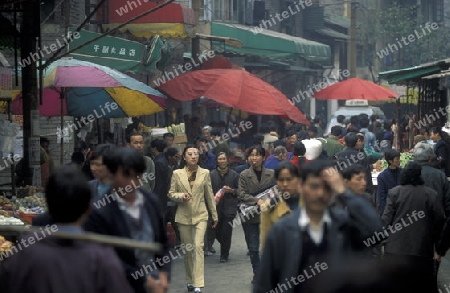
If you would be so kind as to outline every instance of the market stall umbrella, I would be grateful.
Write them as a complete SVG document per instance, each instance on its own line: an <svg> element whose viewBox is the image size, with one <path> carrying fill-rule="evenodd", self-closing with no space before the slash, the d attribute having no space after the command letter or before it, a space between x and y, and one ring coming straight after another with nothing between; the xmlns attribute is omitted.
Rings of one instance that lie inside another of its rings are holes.
<svg viewBox="0 0 450 293"><path fill-rule="evenodd" d="M63 115L80 117L107 118L113 118L130 117L153 114L164 110L163 105L166 97L156 90L122 73L105 66L98 65L93 63L69 58L71 59L61 59L54 62L44 71L44 77L43 102L39 110L46 116L61 116L61 130L64 126L63 121ZM12 103L12 114L22 114L23 97L19 96ZM61 136L61 149L63 139Z"/></svg>
<svg viewBox="0 0 450 293"><path fill-rule="evenodd" d="M369 81L363 80L359 78L350 78L350 79L333 84L324 88L313 95L313 97L318 99L325 100L353 100L358 99L372 101L387 100L391 98L396 98L398 94L390 90Z"/></svg>
<svg viewBox="0 0 450 293"><path fill-rule="evenodd" d="M266 115L277 115L289 118L302 124L309 125L309 122L300 110L289 102L286 96L274 87L255 76L244 70L224 69L211 69L207 70L197 70L179 76L165 83L158 88L160 91L173 98L180 101L188 101L200 98L202 96L220 103L226 106L239 109L253 114Z"/></svg>

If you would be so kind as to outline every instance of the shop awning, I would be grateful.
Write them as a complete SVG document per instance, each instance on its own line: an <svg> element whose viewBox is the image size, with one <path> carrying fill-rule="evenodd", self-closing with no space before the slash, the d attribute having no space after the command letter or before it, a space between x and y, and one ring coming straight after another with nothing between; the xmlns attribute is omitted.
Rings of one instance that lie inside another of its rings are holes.
<svg viewBox="0 0 450 293"><path fill-rule="evenodd" d="M228 37L241 40L243 44L242 48L233 47L223 43L213 42L213 49L218 52L223 53L229 53L243 56L247 55L264 57L276 59L291 60L299 60L304 59L315 62L322 62L330 60L331 56L331 48L327 45L297 37L264 29L260 31L258 27L251 27L235 24L226 24L213 22L211 26L211 34L217 36Z"/></svg>
<svg viewBox="0 0 450 293"><path fill-rule="evenodd" d="M118 70L123 72L130 71L137 74L144 71L153 72L156 68L157 63L163 58L164 53L161 52L164 45L161 41L158 36L154 37L151 47L147 47L141 43L111 36L106 36L73 52L69 55L77 59L91 62ZM73 49L91 40L100 35L100 34L82 30L79 33L79 38L73 38L73 41L69 43L69 50Z"/></svg>
<svg viewBox="0 0 450 293"><path fill-rule="evenodd" d="M127 31L136 36L149 38L158 35L165 38L186 38L195 36L195 27L196 23L195 19L194 10L179 4L172 3L119 29L122 33ZM143 1L109 1L109 23L102 25L104 29L110 29L129 20L134 17L147 11L159 5L157 2Z"/></svg>
<svg viewBox="0 0 450 293"><path fill-rule="evenodd" d="M329 28L324 28L320 29L314 30L318 33L324 36L339 40L348 40L349 38L349 36L345 34L341 33Z"/></svg>
<svg viewBox="0 0 450 293"><path fill-rule="evenodd" d="M419 80L423 77L433 74L439 73L442 69L448 69L450 65L450 58L445 59L423 64L417 66L396 70L387 71L379 73L379 77L388 81L388 83L400 83L406 81Z"/></svg>

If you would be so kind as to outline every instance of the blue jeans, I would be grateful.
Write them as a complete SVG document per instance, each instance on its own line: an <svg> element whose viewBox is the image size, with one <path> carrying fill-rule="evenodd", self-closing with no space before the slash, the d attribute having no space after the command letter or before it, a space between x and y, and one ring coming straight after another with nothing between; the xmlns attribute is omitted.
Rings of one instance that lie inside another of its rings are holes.
<svg viewBox="0 0 450 293"><path fill-rule="evenodd" d="M245 238L249 252L250 252L250 258L253 271L253 274L256 274L260 264L259 246L260 238L260 225L259 223L255 223L253 224L244 224L244 230Z"/></svg>

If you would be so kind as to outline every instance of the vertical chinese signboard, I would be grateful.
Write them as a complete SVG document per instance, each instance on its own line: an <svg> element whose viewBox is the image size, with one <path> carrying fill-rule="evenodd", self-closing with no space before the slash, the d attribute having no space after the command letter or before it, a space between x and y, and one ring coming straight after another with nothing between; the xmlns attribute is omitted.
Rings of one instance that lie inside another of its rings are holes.
<svg viewBox="0 0 450 293"><path fill-rule="evenodd" d="M12 69L10 68L0 67L0 98L6 98L11 99L12 97Z"/></svg>

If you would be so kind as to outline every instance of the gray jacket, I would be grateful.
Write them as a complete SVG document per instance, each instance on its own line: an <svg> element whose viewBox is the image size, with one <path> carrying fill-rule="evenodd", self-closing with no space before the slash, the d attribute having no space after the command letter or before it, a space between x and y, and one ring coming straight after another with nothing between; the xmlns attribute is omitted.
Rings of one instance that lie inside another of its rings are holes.
<svg viewBox="0 0 450 293"><path fill-rule="evenodd" d="M241 172L239 179L238 200L247 205L256 205L258 200L256 197L257 193L261 192L275 185L274 171L263 167L262 169L261 180L262 181L258 182L257 176L252 166L248 169ZM260 215L258 214L252 217L248 217L245 221L246 224L251 224L260 223Z"/></svg>

